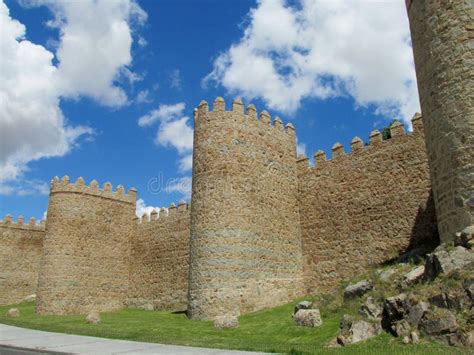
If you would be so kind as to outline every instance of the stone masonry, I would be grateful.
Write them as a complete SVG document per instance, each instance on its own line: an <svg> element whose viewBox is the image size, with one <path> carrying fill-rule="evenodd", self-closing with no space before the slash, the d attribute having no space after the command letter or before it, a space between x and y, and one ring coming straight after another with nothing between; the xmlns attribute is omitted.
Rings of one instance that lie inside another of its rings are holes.
<svg viewBox="0 0 474 355"><path fill-rule="evenodd" d="M414 247L421 243L436 242L437 236L436 219L432 197L421 115L415 115L412 121L414 131L406 135L402 123L396 122L391 127L391 139L383 140L380 132L374 130L370 135L370 143L366 146L358 136L351 141L351 153L345 153L342 145L337 143L333 146L332 160L326 160L325 152L319 151L314 154L315 167L311 168L307 158L303 156L298 159L299 200L302 235L306 292L313 293L327 291L338 284L341 279L346 279L361 273L369 267L397 257L409 248Z"/></svg>
<svg viewBox="0 0 474 355"><path fill-rule="evenodd" d="M413 120L413 132L406 135L402 124L395 122L391 127L391 139L383 141L380 132L372 132L367 147L357 136L351 143L351 154L345 154L342 144L335 144L330 162L322 151L315 154L315 166L310 168L307 157L296 157L296 133L291 123L284 127L280 117L273 120L265 110L258 117L254 105L245 108L240 100L235 100L227 112L223 98L216 98L211 112L204 100L195 111L192 203L190 208L183 203L137 221L135 216L136 190L131 189L127 195L120 185L114 192L109 182L99 189L96 180L87 185L81 177L74 184L66 177L52 180L46 229L32 222L26 227L21 217L15 225L9 216L0 225L0 303L17 302L34 291L37 278L37 312L41 314L82 314L114 310L125 306L158 309L186 310L192 319L234 318L238 315L281 304L305 294L322 292L374 264L384 262L421 243L437 243L439 228L441 241L451 241L455 233L473 224L474 194L474 105L473 96L474 0L407 0L423 118L418 113Z"/></svg>
<svg viewBox="0 0 474 355"><path fill-rule="evenodd" d="M101 312L122 308L126 303L128 294L131 241L133 235L132 220L135 214L136 190L130 190L127 196L122 186L118 186L116 191L112 191L112 185L105 182L103 189L99 189L97 181L92 181L88 187L82 178L71 184L67 175L61 181L56 177L52 182L47 216L46 233L44 244L44 253L39 275L36 311L40 314L86 314L92 311Z"/></svg>
<svg viewBox="0 0 474 355"><path fill-rule="evenodd" d="M455 233L474 223L474 0L406 0L410 25L420 100L423 114L430 169L439 230L442 241L451 241Z"/></svg>
<svg viewBox="0 0 474 355"><path fill-rule="evenodd" d="M45 234L45 228L44 223L38 225L33 217L29 221L26 225L23 217L19 216L15 224L10 214L2 221L0 221L0 305L11 304L20 302L26 297L36 293L39 270L41 259L43 252L43 242Z"/></svg>
<svg viewBox="0 0 474 355"><path fill-rule="evenodd" d="M259 120L254 106L250 105L244 114L244 106L240 100L234 100L231 111L225 111L225 101L221 98L216 98L211 113L206 102L201 102L195 114L192 203L191 216L189 295L188 314L195 319L210 319L223 314L237 315L281 304L302 295L302 253L297 199L296 144L295 130L291 124L284 128L281 119L277 117L272 126L270 115L265 111L261 113Z"/></svg>
<svg viewBox="0 0 474 355"><path fill-rule="evenodd" d="M149 215L143 215L140 223L137 223L131 247L130 272L130 284L128 302L128 306L146 309L163 309L179 311L187 310L187 288L188 272L190 215L188 205L181 201L177 207L173 204L166 210L154 211Z"/></svg>

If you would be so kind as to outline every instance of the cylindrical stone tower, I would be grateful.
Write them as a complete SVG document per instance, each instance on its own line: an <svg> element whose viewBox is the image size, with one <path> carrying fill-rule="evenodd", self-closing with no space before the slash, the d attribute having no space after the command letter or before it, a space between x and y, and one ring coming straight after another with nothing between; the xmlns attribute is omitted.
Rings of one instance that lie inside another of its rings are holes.
<svg viewBox="0 0 474 355"><path fill-rule="evenodd" d="M116 191L112 191L112 184L105 183L103 189L98 189L98 183L94 179L88 187L80 177L75 183L71 183L66 175L60 182L57 177L52 181L49 201L42 261L39 274L36 311L40 314L86 314L91 311L103 312L118 309L125 305L129 283L130 241L134 226L136 191L132 188L126 196L123 186L118 186Z"/></svg>
<svg viewBox="0 0 474 355"><path fill-rule="evenodd" d="M259 121L254 105L250 105L245 115L241 100L234 100L231 111L226 111L223 98L217 98L214 103L213 111L209 112L207 103L202 101L195 113L192 204L191 209L191 236L188 308L189 316L194 319L212 319L219 315L237 316L244 313L285 303L302 294L302 254L297 197L296 152L295 131L290 123L285 129L278 116L272 126L270 116L266 111L261 113Z"/></svg>
<svg viewBox="0 0 474 355"><path fill-rule="evenodd" d="M429 162L441 242L450 242L457 232L474 223L474 0L406 0L411 32L419 93L424 123Z"/></svg>

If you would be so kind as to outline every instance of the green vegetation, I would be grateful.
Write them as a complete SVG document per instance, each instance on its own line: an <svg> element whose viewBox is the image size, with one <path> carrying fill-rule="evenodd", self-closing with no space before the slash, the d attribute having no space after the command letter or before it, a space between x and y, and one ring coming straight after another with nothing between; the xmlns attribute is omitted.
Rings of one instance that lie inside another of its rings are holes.
<svg viewBox="0 0 474 355"><path fill-rule="evenodd" d="M249 350L271 352L282 352L294 354L319 353L374 354L398 354L415 353L419 354L448 353L462 353L458 350L436 343L424 342L418 345L403 345L400 340L385 333L368 341L342 348L327 348L327 344L337 335L340 319L344 313L357 314L356 303L344 303L336 309L329 307L325 310L322 306L323 325L319 328L311 329L294 326L291 315L294 303L240 317L240 327L236 329L218 330L214 328L212 322L188 320L185 313L157 312L129 309L101 314L101 323L97 325L86 324L84 316L39 316L34 313L34 303L25 303L18 305L0 307L0 323L41 330L65 333L141 341L215 348ZM5 314L12 307L17 307L22 314L17 318L9 318ZM321 306L327 302L333 304L334 297L314 299Z"/></svg>

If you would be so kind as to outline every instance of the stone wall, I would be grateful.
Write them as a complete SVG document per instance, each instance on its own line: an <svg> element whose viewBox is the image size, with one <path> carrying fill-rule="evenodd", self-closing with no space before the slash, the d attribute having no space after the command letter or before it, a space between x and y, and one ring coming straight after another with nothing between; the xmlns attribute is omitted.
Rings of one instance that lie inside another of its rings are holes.
<svg viewBox="0 0 474 355"><path fill-rule="evenodd" d="M0 221L0 305L12 304L21 302L26 297L36 293L39 267L43 251L43 243L45 231L44 223L37 225L35 219L32 217L26 225L22 216L18 217L17 222L14 223L11 216L7 215L3 221Z"/></svg>
<svg viewBox="0 0 474 355"><path fill-rule="evenodd" d="M136 190L131 189L126 196L123 187L119 185L114 192L110 183L105 183L102 190L98 188L98 184L94 179L88 187L81 177L73 184L66 175L60 182L57 177L52 181L48 209L48 215L44 245L44 253L39 276L36 311L40 314L85 314L91 311L108 311L120 308L126 304L128 291L130 255L130 241L133 234L133 219L135 215Z"/></svg>
<svg viewBox="0 0 474 355"><path fill-rule="evenodd" d="M136 233L132 240L130 266L129 306L148 309L183 311L187 309L187 293L188 275L190 214L187 206L182 200L177 207L173 204L168 210L162 209L159 213L155 210L149 215L144 215L141 220L136 226Z"/></svg>
<svg viewBox="0 0 474 355"><path fill-rule="evenodd" d="M307 157L303 157L298 160L299 198L303 246L305 283L308 292L325 291L337 285L340 281L363 272L367 267L388 261L421 242L437 238L436 219L431 193L431 186L421 116L416 114L413 121L414 132L405 135L403 125L397 122L391 126L392 138L384 141L379 131L375 131L371 133L369 146L365 146L361 139L355 137L351 144L352 154L345 154L341 144L334 144L331 161L326 161L324 152L318 151L315 155L315 167L310 169Z"/></svg>
<svg viewBox="0 0 474 355"><path fill-rule="evenodd" d="M441 239L446 242L452 240L457 232L469 225L474 225L474 50L474 2L470 0L407 0L407 4L421 106L425 123L425 130L434 196Z"/></svg>
<svg viewBox="0 0 474 355"><path fill-rule="evenodd" d="M188 312L193 319L211 319L220 314L240 314L285 303L302 294L301 238L296 194L297 188L295 131L291 124L284 128L280 118L276 118L272 126L269 113L261 112L259 121L254 105L250 105L244 115L244 107L240 99L233 102L231 111L225 111L225 102L221 97L214 101L213 111L209 112L207 103L202 101L195 113L192 202L191 215L191 244Z"/></svg>

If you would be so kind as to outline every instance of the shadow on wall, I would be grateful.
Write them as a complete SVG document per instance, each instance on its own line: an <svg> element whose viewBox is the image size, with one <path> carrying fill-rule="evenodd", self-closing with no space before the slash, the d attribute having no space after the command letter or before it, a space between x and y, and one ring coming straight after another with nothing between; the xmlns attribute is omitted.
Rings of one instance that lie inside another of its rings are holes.
<svg viewBox="0 0 474 355"><path fill-rule="evenodd" d="M405 250L400 252L399 256L385 262L384 265L393 263L394 262L406 262L413 258L416 260L418 256L423 256L433 251L440 244L440 240L437 225L436 213L435 209L433 191L431 190L428 198L424 206L420 204L415 220L415 222L411 232L409 244Z"/></svg>

